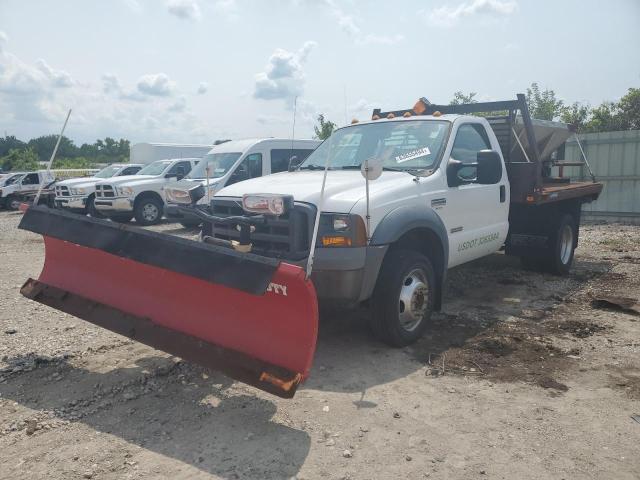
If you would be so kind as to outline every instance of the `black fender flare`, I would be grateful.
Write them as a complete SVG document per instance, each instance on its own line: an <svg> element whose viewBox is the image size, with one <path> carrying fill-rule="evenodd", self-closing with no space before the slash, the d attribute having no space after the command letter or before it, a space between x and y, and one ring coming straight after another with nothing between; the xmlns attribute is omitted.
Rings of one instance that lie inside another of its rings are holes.
<svg viewBox="0 0 640 480"><path fill-rule="evenodd" d="M388 245L394 243L409 231L417 229L426 229L434 233L440 242L443 254L441 271L436 271L436 274L440 281L439 293L437 302L437 308L440 308L448 268L449 248L449 241L446 228L440 216L432 209L426 206L412 205L408 206L401 206L389 212L380 222L377 226L372 236L370 244L373 246L380 245Z"/></svg>

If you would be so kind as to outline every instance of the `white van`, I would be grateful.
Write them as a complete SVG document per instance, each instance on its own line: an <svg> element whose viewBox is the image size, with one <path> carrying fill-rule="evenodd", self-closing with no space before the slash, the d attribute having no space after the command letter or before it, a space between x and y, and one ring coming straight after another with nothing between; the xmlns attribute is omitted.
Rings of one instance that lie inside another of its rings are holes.
<svg viewBox="0 0 640 480"><path fill-rule="evenodd" d="M168 219L176 221L187 227L194 227L201 223L200 219L194 215L188 219L183 213L179 212L177 206L178 202L172 201L176 196L200 184L206 187L207 179L207 167L209 179L209 194L200 199L199 204L204 206L208 205L208 198L223 187L245 180L288 170L290 166L294 166L306 159L321 142L317 140L303 139L297 140L269 138L228 141L212 148L202 160L184 179L165 186L165 195L167 203L165 207L165 215Z"/></svg>

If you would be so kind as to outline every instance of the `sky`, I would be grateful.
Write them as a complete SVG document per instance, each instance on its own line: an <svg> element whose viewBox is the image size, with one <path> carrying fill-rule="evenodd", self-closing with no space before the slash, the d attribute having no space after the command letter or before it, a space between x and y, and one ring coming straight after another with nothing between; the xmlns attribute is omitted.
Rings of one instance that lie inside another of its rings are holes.
<svg viewBox="0 0 640 480"><path fill-rule="evenodd" d="M370 117L373 108L405 109L424 96L434 103L448 103L455 91L476 92L479 100L510 99L536 81L543 88L552 88L567 104L577 101L594 105L619 99L631 87L640 87L640 0L336 0L0 0L0 135L14 135L22 139L59 132L68 109L73 109L66 134L79 144L108 136L139 142L211 143L216 139L276 136L291 138L295 108L295 138L311 138L318 113L339 124Z"/></svg>

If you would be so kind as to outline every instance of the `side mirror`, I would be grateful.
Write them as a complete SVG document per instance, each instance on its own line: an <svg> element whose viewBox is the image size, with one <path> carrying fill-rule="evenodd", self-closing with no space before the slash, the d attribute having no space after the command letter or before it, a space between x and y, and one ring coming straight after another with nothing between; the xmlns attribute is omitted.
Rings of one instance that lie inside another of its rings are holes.
<svg viewBox="0 0 640 480"><path fill-rule="evenodd" d="M180 180L184 178L185 176L185 170L183 166L178 166L177 169L177 180Z"/></svg>
<svg viewBox="0 0 640 480"><path fill-rule="evenodd" d="M447 178L447 182L449 187L456 187L466 183L458 174L463 167L474 165L472 164L466 164L458 160L450 159L446 170Z"/></svg>
<svg viewBox="0 0 640 480"><path fill-rule="evenodd" d="M502 162L499 153L493 150L482 150L477 153L477 183L482 184L496 184L502 179Z"/></svg>
<svg viewBox="0 0 640 480"><path fill-rule="evenodd" d="M297 156L292 156L289 160L288 171L291 172L295 170L298 166L299 165L298 158Z"/></svg>

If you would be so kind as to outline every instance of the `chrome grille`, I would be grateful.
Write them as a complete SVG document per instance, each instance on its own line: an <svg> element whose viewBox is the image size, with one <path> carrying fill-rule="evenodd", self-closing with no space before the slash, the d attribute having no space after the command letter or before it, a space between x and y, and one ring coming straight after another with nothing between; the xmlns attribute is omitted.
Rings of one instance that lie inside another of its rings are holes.
<svg viewBox="0 0 640 480"><path fill-rule="evenodd" d="M59 197L66 197L70 196L69 188L65 186L56 186L55 189L55 195Z"/></svg>
<svg viewBox="0 0 640 480"><path fill-rule="evenodd" d="M96 197L101 198L111 198L115 197L114 188L110 185L96 185Z"/></svg>

